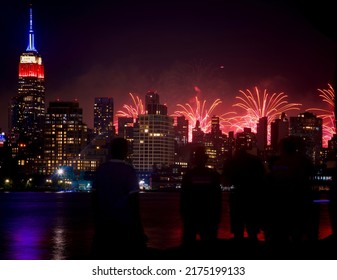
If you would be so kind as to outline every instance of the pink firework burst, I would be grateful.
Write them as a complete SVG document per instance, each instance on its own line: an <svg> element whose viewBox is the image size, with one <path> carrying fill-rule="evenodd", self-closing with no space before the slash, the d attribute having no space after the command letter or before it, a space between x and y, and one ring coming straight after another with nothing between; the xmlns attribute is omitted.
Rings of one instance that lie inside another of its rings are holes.
<svg viewBox="0 0 337 280"><path fill-rule="evenodd" d="M270 141L270 124L278 117L283 113L292 110L299 110L302 104L298 103L288 103L286 94L282 92L269 94L266 89L263 92L259 91L258 87L254 87L254 91L253 92L248 89L246 91L240 90L238 91L243 95L235 97L241 101L232 106L239 107L244 110L245 114L240 116L236 118L237 122L235 124L236 130L242 129L246 127L251 128L252 132L256 132L256 126L260 118L264 117L268 117L268 141Z"/></svg>
<svg viewBox="0 0 337 280"><path fill-rule="evenodd" d="M177 107L181 108L181 110L176 110L172 116L175 117L180 116L184 116L189 122L189 138L191 140L193 127L195 127L197 121L199 121L201 130L205 133L210 132L211 126L211 122L212 114L214 110L218 105L222 103L221 99L216 99L209 108L206 108L206 100L200 101L196 95L194 101L194 106L189 103L185 103L185 105L177 104ZM230 119L224 116L235 113L233 112L229 112L219 116L220 123L226 123L226 125L230 125Z"/></svg>
<svg viewBox="0 0 337 280"><path fill-rule="evenodd" d="M333 136L336 132L335 106L335 92L331 84L328 84L328 88L326 89L319 89L318 88L319 96L323 99L321 100L327 104L327 108L326 109L322 108L310 108L305 111L312 111L317 112L317 117L322 118L323 120L322 131L323 129L323 136L322 141L323 147L328 147L328 142Z"/></svg>
<svg viewBox="0 0 337 280"><path fill-rule="evenodd" d="M144 114L145 112L144 106L142 100L137 96L135 96L131 93L129 93L133 102L133 104L129 105L128 104L124 104L123 107L125 110L126 111L121 110L117 111L116 116L117 117L127 117L131 118L132 117L136 122L136 118L137 120L139 114Z"/></svg>

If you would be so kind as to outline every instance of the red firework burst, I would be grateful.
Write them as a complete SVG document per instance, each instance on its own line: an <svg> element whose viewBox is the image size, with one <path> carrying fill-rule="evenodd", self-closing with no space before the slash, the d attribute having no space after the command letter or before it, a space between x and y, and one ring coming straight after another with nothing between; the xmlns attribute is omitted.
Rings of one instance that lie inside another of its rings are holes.
<svg viewBox="0 0 337 280"><path fill-rule="evenodd" d="M323 129L323 136L322 141L323 147L327 147L328 146L328 142L333 136L336 132L335 106L335 92L331 84L328 84L328 88L326 89L318 89L319 95L322 99L322 101L326 103L327 104L327 108L326 109L322 108L310 108L305 111L312 111L317 112L317 117L322 118L323 120L322 131Z"/></svg>
<svg viewBox="0 0 337 280"><path fill-rule="evenodd" d="M260 118L267 117L268 121L268 141L270 141L270 124L278 117L283 113L292 110L299 110L302 104L298 103L288 103L286 94L282 92L269 94L266 89L263 92L259 91L258 87L254 87L254 91L253 92L248 89L246 91L240 90L238 91L243 95L235 97L241 101L234 104L233 107L238 107L244 110L244 114L236 118L235 126L237 131L241 130L246 127L251 128L252 132L256 132L256 126Z"/></svg>

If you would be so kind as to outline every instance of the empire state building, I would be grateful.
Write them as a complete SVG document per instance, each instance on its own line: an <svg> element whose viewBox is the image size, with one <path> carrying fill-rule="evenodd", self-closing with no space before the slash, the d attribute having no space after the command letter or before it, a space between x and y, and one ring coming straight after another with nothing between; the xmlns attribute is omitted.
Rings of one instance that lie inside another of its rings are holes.
<svg viewBox="0 0 337 280"><path fill-rule="evenodd" d="M26 51L21 54L19 64L18 92L16 96L12 98L10 106L10 118L9 123L11 136L11 140L14 145L23 142L25 147L27 147L26 156L34 158L38 158L38 154L42 154L43 144L43 133L45 117L45 101L44 66L42 62L42 58L35 47L34 41L33 20L32 8L30 5L28 44Z"/></svg>

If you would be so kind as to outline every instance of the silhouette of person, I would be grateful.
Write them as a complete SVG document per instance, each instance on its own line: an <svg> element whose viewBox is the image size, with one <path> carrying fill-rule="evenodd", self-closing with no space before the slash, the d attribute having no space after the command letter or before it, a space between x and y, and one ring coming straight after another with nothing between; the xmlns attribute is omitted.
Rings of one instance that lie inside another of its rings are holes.
<svg viewBox="0 0 337 280"><path fill-rule="evenodd" d="M265 166L260 158L244 148L236 151L233 157L224 162L223 171L223 180L225 185L232 186L229 196L230 224L234 240L240 241L244 239L244 233L247 231L248 239L254 242L258 240L258 234L261 229L261 217L262 213L261 204L262 193L266 180Z"/></svg>
<svg viewBox="0 0 337 280"><path fill-rule="evenodd" d="M208 246L212 246L216 242L221 213L221 181L220 175L216 170L206 167L206 163L208 159L204 147L197 147L194 152L192 161L195 165L185 173L182 180L181 193L180 210L183 223L183 230L182 245L188 248L194 245L199 235L201 244Z"/></svg>
<svg viewBox="0 0 337 280"><path fill-rule="evenodd" d="M128 142L123 138L114 138L111 143L111 157L112 159L102 164L97 168L95 178L93 184L93 201L95 229L93 244L93 257L103 259L111 258L122 259L141 258L145 252L146 246L146 240L140 214L139 201L139 185L137 176L134 167L125 161L128 151Z"/></svg>
<svg viewBox="0 0 337 280"><path fill-rule="evenodd" d="M296 243L306 240L316 240L318 235L317 230L317 211L313 202L314 194L310 178L313 173L313 165L308 157L304 154L304 144L301 138L296 136L289 136L280 140L280 153L279 158L274 160L270 167L270 171L268 176L269 202L269 210L270 215L266 231L267 240L280 245L291 242Z"/></svg>

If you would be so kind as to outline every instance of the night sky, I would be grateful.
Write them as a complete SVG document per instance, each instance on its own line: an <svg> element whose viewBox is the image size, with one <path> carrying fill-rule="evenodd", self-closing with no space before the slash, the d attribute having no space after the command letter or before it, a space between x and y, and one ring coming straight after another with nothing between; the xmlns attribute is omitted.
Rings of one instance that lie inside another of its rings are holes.
<svg viewBox="0 0 337 280"><path fill-rule="evenodd" d="M215 111L220 114L232 109L240 90L252 89L255 85L270 92L286 92L289 102L303 103L303 110L308 107L324 107L316 89L335 83L337 45L334 25L337 17L329 1L262 1L226 1L200 0L146 1L116 0L112 1L48 0L35 0L33 4L33 26L35 34L35 45L45 64L46 103L59 99L67 101L77 99L84 111L84 120L92 129L94 97L111 96L115 101L115 111L121 110L124 103L132 104L129 91L143 98L148 90L156 90L160 96L161 103L167 103L170 114L177 110L176 103L192 102L196 95L210 105L218 97L222 102ZM1 4L1 38L0 51L2 55L0 79L0 128L7 131L7 108L10 97L15 96L17 91L19 55L26 49L28 43L29 1L11 0Z"/></svg>

